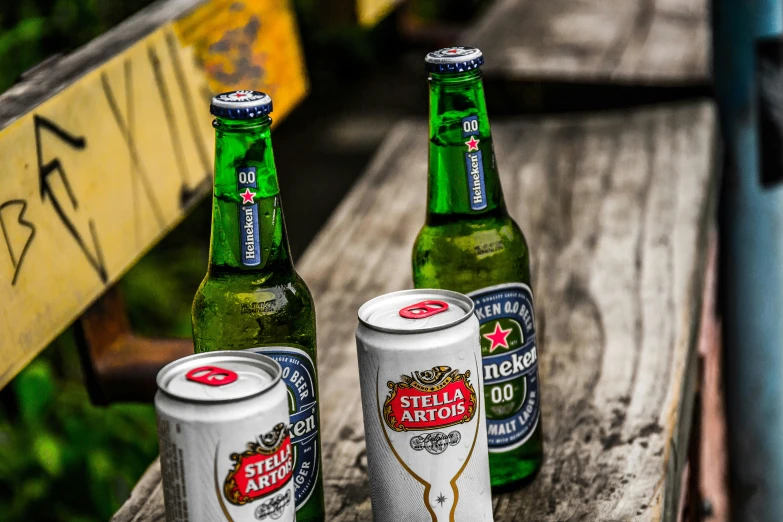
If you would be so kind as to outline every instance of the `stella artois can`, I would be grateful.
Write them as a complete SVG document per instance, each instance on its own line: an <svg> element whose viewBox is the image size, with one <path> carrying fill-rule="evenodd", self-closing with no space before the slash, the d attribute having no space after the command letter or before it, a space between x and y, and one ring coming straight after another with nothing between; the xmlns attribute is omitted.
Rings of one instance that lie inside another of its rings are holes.
<svg viewBox="0 0 783 522"><path fill-rule="evenodd" d="M373 516L374 522L492 522L492 511L479 330L472 299L452 291L422 289L391 293L366 302L359 310L359 323L356 334Z"/></svg>
<svg viewBox="0 0 783 522"><path fill-rule="evenodd" d="M295 504L292 478L292 449L290 437L288 396L279 364L269 357L249 352L224 351L197 354L180 359L164 367L157 376L158 391L155 397L163 488L167 522L264 521L295 522Z"/></svg>

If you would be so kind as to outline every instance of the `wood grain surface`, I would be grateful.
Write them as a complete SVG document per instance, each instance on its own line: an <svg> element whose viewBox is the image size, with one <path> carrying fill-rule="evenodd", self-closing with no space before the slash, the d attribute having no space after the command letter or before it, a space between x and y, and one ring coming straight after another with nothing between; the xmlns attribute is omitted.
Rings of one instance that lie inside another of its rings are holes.
<svg viewBox="0 0 783 522"><path fill-rule="evenodd" d="M241 87L268 90L275 100L275 120L282 118L306 95L307 83L293 12L287 0L161 0L74 53L27 73L22 81L0 96L0 242L0 389L165 234L169 232L201 197L211 192L214 145L209 103L212 93Z"/></svg>
<svg viewBox="0 0 783 522"><path fill-rule="evenodd" d="M485 74L529 81L606 82L651 85L708 83L710 73L710 41L709 18L707 0L498 0L480 21L463 36L464 45L473 45L481 48L487 58Z"/></svg>
<svg viewBox="0 0 783 522"><path fill-rule="evenodd" d="M507 205L526 233L532 252L540 347L546 463L537 479L524 490L494 496L496 522L676 520L681 475L686 458L696 375L695 361L707 233L713 213L715 122L712 106L706 102L597 116L529 121L494 121L493 132ZM331 522L365 522L371 518L354 336L357 308L371 297L411 286L410 252L413 240L425 217L427 131L425 122L409 121L396 125L370 166L308 250L298 267L313 292L317 305L327 519ZM114 522L164 520L158 463L154 463L127 503L113 518Z"/></svg>

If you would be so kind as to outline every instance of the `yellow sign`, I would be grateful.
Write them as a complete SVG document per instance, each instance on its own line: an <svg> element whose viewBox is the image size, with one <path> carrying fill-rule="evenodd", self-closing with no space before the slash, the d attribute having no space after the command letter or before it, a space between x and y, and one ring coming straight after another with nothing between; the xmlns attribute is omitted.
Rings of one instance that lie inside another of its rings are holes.
<svg viewBox="0 0 783 522"><path fill-rule="evenodd" d="M372 27L377 24L395 9L398 5L402 3L402 0L356 0L357 17L360 24L365 27Z"/></svg>
<svg viewBox="0 0 783 522"><path fill-rule="evenodd" d="M0 250L0 389L145 252L183 218L188 208L211 190L214 137L207 103L214 91L241 87L271 92L278 118L291 110L306 93L307 84L296 29L288 4L277 1L214 1L204 4L182 20L163 26L0 131L0 150L3 160L0 172L0 225L3 243Z"/></svg>
<svg viewBox="0 0 783 522"><path fill-rule="evenodd" d="M207 74L207 80L211 91L215 93L238 89L252 89L264 91L273 98L275 120L281 120L306 94L308 87L303 55L297 35L296 20L287 0L214 0L177 23L176 27L184 43L193 46L197 58Z"/></svg>

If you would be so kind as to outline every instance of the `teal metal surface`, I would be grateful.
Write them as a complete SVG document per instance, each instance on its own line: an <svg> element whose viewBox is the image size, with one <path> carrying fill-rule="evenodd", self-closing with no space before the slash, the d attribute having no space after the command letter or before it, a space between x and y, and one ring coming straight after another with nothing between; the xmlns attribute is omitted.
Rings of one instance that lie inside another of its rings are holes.
<svg viewBox="0 0 783 522"><path fill-rule="evenodd" d="M756 42L760 38L780 35L783 30L783 2L779 0L713 0L715 92L719 107L726 159L720 205L720 300L723 318L724 370L728 428L732 513L734 521L783 522L783 183L762 184L759 169L759 136L757 130Z"/></svg>

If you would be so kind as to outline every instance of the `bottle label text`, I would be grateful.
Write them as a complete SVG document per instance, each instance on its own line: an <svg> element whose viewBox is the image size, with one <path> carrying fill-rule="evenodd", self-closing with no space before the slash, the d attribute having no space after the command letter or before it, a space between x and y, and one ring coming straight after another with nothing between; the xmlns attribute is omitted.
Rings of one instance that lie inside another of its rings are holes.
<svg viewBox="0 0 783 522"><path fill-rule="evenodd" d="M480 135L479 127L478 116L469 116L461 119L463 138L470 138L465 143L467 150L465 157L469 200L471 209L476 211L481 210L487 207L487 200L485 186L482 151L479 148L480 140L476 138Z"/></svg>
<svg viewBox="0 0 783 522"><path fill-rule="evenodd" d="M297 510L308 501L313 493L320 471L319 467L318 442L319 423L315 366L309 355L303 350L293 347L282 347L276 346L268 348L255 348L250 350L269 356L279 363L282 369L282 378L289 391L290 421L289 430L294 451L293 474Z"/></svg>
<svg viewBox="0 0 783 522"><path fill-rule="evenodd" d="M504 452L518 447L525 443L534 432L539 421L540 411L540 396L534 314L532 293L527 285L516 283L486 288L469 294L475 304L475 314L479 320L483 366L489 452Z"/></svg>
<svg viewBox="0 0 783 522"><path fill-rule="evenodd" d="M261 262L261 249L258 204L255 200L258 188L257 173L256 167L245 166L237 169L237 185L240 199L239 208L240 253L241 263L245 266L258 266Z"/></svg>

